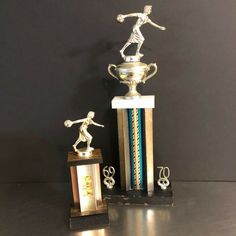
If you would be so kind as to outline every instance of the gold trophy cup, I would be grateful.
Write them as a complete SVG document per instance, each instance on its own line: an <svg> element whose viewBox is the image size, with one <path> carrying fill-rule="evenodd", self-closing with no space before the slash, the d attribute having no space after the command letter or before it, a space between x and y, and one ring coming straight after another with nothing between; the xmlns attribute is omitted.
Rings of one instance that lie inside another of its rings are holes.
<svg viewBox="0 0 236 236"><path fill-rule="evenodd" d="M129 89L128 93L124 96L127 99L131 99L138 98L142 95L141 94L137 92L136 88L139 83L144 83L149 79L155 75L157 71L157 65L154 63L146 64L139 61L132 61L128 62L125 62L117 66L113 64L109 64L108 69L109 74L118 80L122 83L127 85ZM154 68L153 72L148 75L149 71L150 72L151 68Z"/></svg>

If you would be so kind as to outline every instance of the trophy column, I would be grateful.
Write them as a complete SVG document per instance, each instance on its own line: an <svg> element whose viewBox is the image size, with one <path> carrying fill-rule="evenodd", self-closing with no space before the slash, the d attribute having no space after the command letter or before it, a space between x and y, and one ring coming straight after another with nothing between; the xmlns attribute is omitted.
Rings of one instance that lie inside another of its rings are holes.
<svg viewBox="0 0 236 236"><path fill-rule="evenodd" d="M103 162L101 151L100 149L95 149L89 158L82 156L78 155L74 152L68 152L68 158L67 163L70 168L71 176L72 187L73 199L74 204L70 211L69 226L70 229L75 229L82 230L102 227L109 224L108 213L106 202L102 199L101 188L100 173L100 169L99 164Z"/></svg>
<svg viewBox="0 0 236 236"><path fill-rule="evenodd" d="M117 110L118 136L119 146L120 164L121 188L126 191L133 190L146 190L150 197L154 192L154 171L153 148L153 127L152 110L155 106L155 96L142 96L137 99L124 99L124 97L115 97L112 101L112 108Z"/></svg>

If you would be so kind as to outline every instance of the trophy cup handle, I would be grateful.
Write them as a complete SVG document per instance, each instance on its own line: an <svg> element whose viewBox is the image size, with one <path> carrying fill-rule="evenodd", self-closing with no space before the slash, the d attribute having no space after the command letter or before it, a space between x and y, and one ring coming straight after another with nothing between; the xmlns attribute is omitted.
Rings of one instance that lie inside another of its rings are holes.
<svg viewBox="0 0 236 236"><path fill-rule="evenodd" d="M114 70L117 66L113 64L109 64L108 69L108 71L110 75L118 80L120 79L112 72L112 68L114 68Z"/></svg>
<svg viewBox="0 0 236 236"><path fill-rule="evenodd" d="M143 80L143 84L144 83L149 79L155 75L158 69L157 65L155 64L157 63L150 63L148 66L148 70L149 68L148 72L151 68L152 66L154 69L154 71Z"/></svg>

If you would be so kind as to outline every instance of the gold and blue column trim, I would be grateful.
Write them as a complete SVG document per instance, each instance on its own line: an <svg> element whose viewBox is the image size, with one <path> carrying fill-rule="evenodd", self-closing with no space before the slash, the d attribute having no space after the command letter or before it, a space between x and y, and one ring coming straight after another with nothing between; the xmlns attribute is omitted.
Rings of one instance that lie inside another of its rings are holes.
<svg viewBox="0 0 236 236"><path fill-rule="evenodd" d="M130 153L131 173L131 188L134 190L140 190L144 188L143 179L143 160L142 139L142 109L140 108L134 108L132 109L128 109L129 125L129 137Z"/></svg>

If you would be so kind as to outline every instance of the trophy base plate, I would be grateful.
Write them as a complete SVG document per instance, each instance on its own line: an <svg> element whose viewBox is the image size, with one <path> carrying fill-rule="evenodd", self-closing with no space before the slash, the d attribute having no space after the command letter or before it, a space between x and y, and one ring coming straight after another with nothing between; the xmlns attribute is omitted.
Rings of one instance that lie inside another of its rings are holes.
<svg viewBox="0 0 236 236"><path fill-rule="evenodd" d="M78 148L77 154L78 156L83 157L91 157L92 155L92 151L93 153L94 148L86 149L88 148L80 148L79 150Z"/></svg>
<svg viewBox="0 0 236 236"><path fill-rule="evenodd" d="M139 62L140 60L143 56L142 54L138 55L129 55L125 56L125 62Z"/></svg>
<svg viewBox="0 0 236 236"><path fill-rule="evenodd" d="M173 194L172 189L170 184L167 188L166 190L161 190L160 186L155 186L154 192L150 195L144 190L133 190L127 191L116 188L109 190L111 189L103 189L103 195L105 200L110 204L114 204L135 205L162 205L173 206Z"/></svg>
<svg viewBox="0 0 236 236"><path fill-rule="evenodd" d="M69 229L72 230L79 230L79 231L96 229L103 228L109 225L108 209L106 204L104 202L104 204L100 209L92 211L80 212L80 209L72 207L70 210L69 225Z"/></svg>

